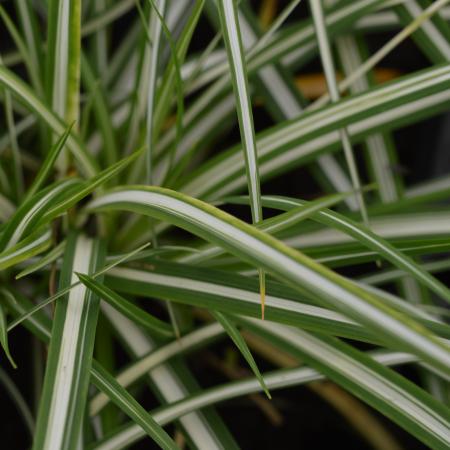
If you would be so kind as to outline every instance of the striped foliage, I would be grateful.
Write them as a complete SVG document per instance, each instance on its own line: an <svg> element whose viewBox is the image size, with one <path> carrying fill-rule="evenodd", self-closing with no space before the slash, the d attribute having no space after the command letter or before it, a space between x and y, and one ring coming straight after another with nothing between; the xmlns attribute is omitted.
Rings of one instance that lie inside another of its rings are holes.
<svg viewBox="0 0 450 450"><path fill-rule="evenodd" d="M307 1L167 0L49 0L45 2L18 0L0 5L0 17L5 33L0 48L0 98L3 125L0 134L0 384L12 402L1 405L13 422L18 446L35 450L124 449L139 443L148 448L231 449L260 446L282 416L288 428L294 418L279 406L294 389L289 411L304 407L302 385L310 386L345 422L366 448L397 450L415 444L441 450L450 448L449 377L450 370L449 269L450 177L442 149L448 147L444 130L450 104L450 0L313 0ZM229 417L243 417L242 404L268 423L255 435L246 432L247 422L228 428ZM15 371L30 367L26 386ZM324 422L323 433L339 445L340 434L332 435ZM313 405L310 420L322 411L323 401ZM413 163L428 142L421 167ZM295 422L296 431L303 432L305 424ZM415 61L404 61L405 48ZM228 412L216 407L226 400Z"/></svg>

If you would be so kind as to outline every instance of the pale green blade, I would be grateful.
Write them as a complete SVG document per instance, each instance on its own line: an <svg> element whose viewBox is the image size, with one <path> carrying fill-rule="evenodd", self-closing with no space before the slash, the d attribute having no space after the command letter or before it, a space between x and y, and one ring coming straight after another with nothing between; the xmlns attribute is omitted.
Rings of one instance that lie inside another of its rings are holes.
<svg viewBox="0 0 450 450"><path fill-rule="evenodd" d="M445 371L450 367L450 354L448 346L438 341L434 336L430 335L411 319L407 319L384 305L377 297L356 286L349 281L275 239L247 224L203 202L163 188L135 187L108 193L92 202L89 206L91 210L128 210L151 216L162 220L166 220L221 246L245 261L269 271L275 276L297 289L310 291L319 297L324 304L342 312L381 336L386 343L419 355L437 369Z"/></svg>
<svg viewBox="0 0 450 450"><path fill-rule="evenodd" d="M52 328L48 360L33 445L33 449L53 449L57 450L77 448L81 435L84 408L86 403L99 305L99 300L82 285L71 290L66 300L57 303ZM102 250L99 243L80 235L72 235L68 241L63 265L61 269L60 283L61 289L77 280L75 272L91 273L102 263Z"/></svg>

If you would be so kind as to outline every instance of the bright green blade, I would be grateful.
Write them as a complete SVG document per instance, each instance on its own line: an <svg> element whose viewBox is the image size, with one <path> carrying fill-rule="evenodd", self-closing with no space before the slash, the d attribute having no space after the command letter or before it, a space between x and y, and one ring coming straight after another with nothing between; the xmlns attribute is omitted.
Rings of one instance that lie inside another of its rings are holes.
<svg viewBox="0 0 450 450"><path fill-rule="evenodd" d="M90 277L80 273L77 275L81 282L101 299L107 302L116 309L127 317L132 321L161 337L173 337L173 331L171 326L163 321L158 319L117 294L113 291Z"/></svg>
<svg viewBox="0 0 450 450"><path fill-rule="evenodd" d="M231 317L223 314L217 311L213 311L212 313L215 319L220 323L234 343L239 350L242 355L245 359L258 380L261 384L261 386L265 393L268 398L271 399L271 396L268 390L263 377L262 376L250 350L247 345L247 344L237 328Z"/></svg>

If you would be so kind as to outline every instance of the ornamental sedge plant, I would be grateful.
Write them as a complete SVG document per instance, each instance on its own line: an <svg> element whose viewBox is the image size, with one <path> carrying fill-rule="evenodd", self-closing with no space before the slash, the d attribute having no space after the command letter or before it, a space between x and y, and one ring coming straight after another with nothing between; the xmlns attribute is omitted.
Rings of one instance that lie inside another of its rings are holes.
<svg viewBox="0 0 450 450"><path fill-rule="evenodd" d="M444 280L449 270L450 175L424 177L419 184L397 169L405 153L399 138L427 121L435 121L450 109L450 0L364 0L242 1L226 0L56 0L40 1L18 0L0 5L4 36L0 49L1 130L0 143L0 385L10 400L2 402L2 417L15 417L16 447L37 450L155 448L230 449L262 444L243 420L237 432L223 402L238 416L245 403L273 434L281 420L302 430L311 427L284 412L277 400L294 391L293 411L305 410L304 385L320 396L367 448L450 448L449 372L450 364L449 289ZM383 63L407 45L425 61L420 69L385 70ZM411 138L407 154L418 152ZM297 448L300 443L291 439L285 448Z"/></svg>

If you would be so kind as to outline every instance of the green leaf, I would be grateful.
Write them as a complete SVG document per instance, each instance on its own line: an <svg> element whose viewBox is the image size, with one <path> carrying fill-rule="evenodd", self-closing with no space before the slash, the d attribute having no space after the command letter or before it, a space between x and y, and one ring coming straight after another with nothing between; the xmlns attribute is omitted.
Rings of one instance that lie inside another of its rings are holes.
<svg viewBox="0 0 450 450"><path fill-rule="evenodd" d="M198 268L183 264L176 264L153 259L148 261L152 270L120 267L108 271L105 281L107 285L121 292L142 297L155 297L200 307L229 314L238 314L253 317L260 317L258 289L258 281L253 278L223 271L214 270L204 267ZM267 280L267 320L300 327L309 330L374 343L379 342L379 337L373 334L347 317L325 308L320 307L320 300L305 291L301 293L275 282ZM382 299L385 304L405 315L410 316L427 328L442 337L450 339L449 327L437 321L411 305L392 295L378 289L373 292ZM374 289L363 285L366 290Z"/></svg>
<svg viewBox="0 0 450 450"><path fill-rule="evenodd" d="M170 437L132 396L126 392L104 368L98 363L94 361L92 368L92 375L93 381L97 387L101 389L110 396L111 400L115 403L128 415L163 449L170 450L177 450L178 448Z"/></svg>
<svg viewBox="0 0 450 450"><path fill-rule="evenodd" d="M114 309L104 303L102 311L107 317L120 338L125 344L126 349L132 358L148 362L150 367L155 363L163 361L168 355L169 345L172 349L173 354L179 353L181 349L179 345L168 344L159 348L156 342L152 340L148 334L143 333L141 329ZM218 415L209 407L204 410L199 410L180 418L180 423L190 439L199 448L205 446L209 449L235 449L239 448ZM197 391L200 387L185 364L178 361L177 365L166 363L155 366L146 372L147 380L155 387L154 392L161 402L168 403L183 399L188 393ZM198 339L193 339L194 343L201 343L205 335L204 330L196 330L191 336L195 333ZM220 328L219 332L223 333L223 329L217 324L213 324L216 330ZM189 339L187 334L179 339L185 341Z"/></svg>
<svg viewBox="0 0 450 450"><path fill-rule="evenodd" d="M4 270L30 258L47 250L52 245L52 235L51 230L47 227L42 227L32 233L26 238L4 251L0 253L0 270Z"/></svg>
<svg viewBox="0 0 450 450"><path fill-rule="evenodd" d="M122 297L107 287L98 282L91 277L77 272L77 276L84 285L95 293L98 297L107 302L117 310L134 322L159 336L166 337L173 337L174 334L171 326L163 321L156 318Z"/></svg>
<svg viewBox="0 0 450 450"><path fill-rule="evenodd" d="M62 135L66 129L66 125L62 121L24 82L18 78L15 74L5 67L0 65L0 83L11 92L31 110L35 113L58 135ZM67 140L67 145L70 150L79 164L82 172L87 176L94 176L98 171L97 164L92 156L81 143L75 135L71 134Z"/></svg>
<svg viewBox="0 0 450 450"><path fill-rule="evenodd" d="M342 231L356 239L368 247L376 251L393 264L399 268L412 275L415 279L450 303L450 291L446 286L418 265L410 258L404 255L393 246L370 230L338 213L325 209L310 215L314 220ZM268 197L263 200L265 206L288 210L295 205L301 205L305 203L303 201L282 197Z"/></svg>
<svg viewBox="0 0 450 450"><path fill-rule="evenodd" d="M259 169L264 179L293 169L321 154L325 151L335 151L339 148L340 142L338 129L348 126L352 142L359 142L368 134L381 129L386 131L406 122L411 123L448 105L450 97L446 95L448 79L444 73L450 71L450 67L445 64L381 86L362 95L346 98L337 103L318 110L306 113L295 119L266 130L257 136L257 143L259 162ZM235 147L189 174L188 178L179 186L183 191L191 195L215 200L243 188L246 183L244 161L240 158L241 148Z"/></svg>
<svg viewBox="0 0 450 450"><path fill-rule="evenodd" d="M37 271L54 262L63 255L65 248L66 242L64 241L57 245L45 255L40 258L39 260L34 263L30 264L27 268L23 270L16 275L17 280Z"/></svg>
<svg viewBox="0 0 450 450"><path fill-rule="evenodd" d="M151 373L154 369L175 356L186 353L200 346L205 346L213 340L224 335L224 329L219 323L214 323L199 328L165 345L159 347L141 357L138 357L135 362L131 364L119 373L115 379L122 387L126 388L134 383L142 377ZM110 399L103 391L91 399L90 406L90 415L95 416L105 407ZM112 320L113 325L118 320L124 323L123 319L115 313ZM111 318L110 310L106 309L105 312ZM136 323L127 321L126 323Z"/></svg>
<svg viewBox="0 0 450 450"><path fill-rule="evenodd" d="M237 112L242 145L244 151L246 172L248 190L251 201L252 220L255 225L262 220L261 194L260 187L258 158L252 110L251 105L240 29L236 5L233 0L219 0L217 4L220 16L222 33L227 50L237 108ZM261 301L261 315L264 319L265 305L265 275L263 270L259 270Z"/></svg>
<svg viewBox="0 0 450 450"><path fill-rule="evenodd" d="M8 335L6 321L6 316L3 308L1 304L0 305L0 343L10 363L13 367L13 368L17 368L17 366L11 355L9 348L8 341ZM8 295L6 294L2 292L3 295Z"/></svg>
<svg viewBox="0 0 450 450"><path fill-rule="evenodd" d="M0 249L7 250L18 243L32 231L36 231L39 225L38 222L42 217L60 198L64 198L73 192L79 190L80 180L69 178L58 182L42 190L26 201L23 202L7 223L3 234L0 239Z"/></svg>
<svg viewBox="0 0 450 450"><path fill-rule="evenodd" d="M324 197L310 202L306 202L297 208L265 220L255 225L259 229L270 234L274 234L287 229L310 217L313 213L342 201L351 194L344 193L342 194L336 194ZM199 251L186 256L182 256L177 259L180 262L195 264L202 263L206 260L220 255L224 253L223 249L219 247L208 246L203 248ZM224 198L224 203L230 202L231 203L238 201L235 197Z"/></svg>
<svg viewBox="0 0 450 450"><path fill-rule="evenodd" d="M68 286L61 289L56 293L45 300L34 306L24 313L23 316L19 317L8 326L8 331L10 331L15 327L28 318L46 306L68 293L74 288L80 285L82 283L80 281L76 281ZM92 278L98 277L102 275L117 265L118 265L125 261L128 257L132 257L149 245L148 243L116 259L112 262L93 274L92 273Z"/></svg>
<svg viewBox="0 0 450 450"><path fill-rule="evenodd" d="M59 155L64 147L73 127L73 122L56 142L49 151L32 184L28 190L25 201L30 198L41 188L43 184L49 176L52 169Z"/></svg>
<svg viewBox="0 0 450 450"><path fill-rule="evenodd" d="M297 329L292 329L273 324L258 322L251 320L251 329L257 332L260 330L271 342L299 358L367 403L381 412L432 448L445 449L450 443L448 432L448 425L450 418L450 410L438 402L425 392L406 379L379 364L367 355L338 340L318 335L313 335Z"/></svg>
<svg viewBox="0 0 450 450"><path fill-rule="evenodd" d="M105 183L122 171L142 154L142 149L135 152L131 155L114 164L96 175L96 176L84 183L83 187L75 192L69 197L60 202L44 214L41 220L41 223L45 223L50 221L59 215L65 212L82 199L91 193L98 187Z"/></svg>
<svg viewBox="0 0 450 450"><path fill-rule="evenodd" d="M377 297L300 253L288 247L281 242L245 223L205 203L176 192L161 188L151 187L130 187L111 192L100 197L88 205L90 210L123 210L132 211L168 221L221 246L240 258L258 267L262 267L273 275L301 292L305 290L317 295L323 304L344 313L382 338L386 345L418 354L433 367L444 372L450 368L450 354L448 346L439 341L413 320L399 314L386 305Z"/></svg>
<svg viewBox="0 0 450 450"><path fill-rule="evenodd" d="M242 336L237 328L233 322L231 317L229 317L217 311L213 311L212 314L215 319L220 323L234 343L239 350L242 355L259 381L263 390L269 399L271 399L271 396L268 390L263 377L260 372L251 352Z"/></svg>
<svg viewBox="0 0 450 450"><path fill-rule="evenodd" d="M238 397L247 394L262 391L258 380L254 378L230 383L207 389L200 393L191 396L183 400L159 409L152 415L160 424L165 425L190 412L222 401ZM324 379L323 375L308 367L301 367L292 369L284 369L264 374L267 385L272 390L290 387ZM145 436L140 427L133 424L128 424L120 430L106 438L93 448L97 450L110 450L123 448L124 445L130 445ZM402 364L411 362L411 355L395 352L385 352L387 353L374 354L373 358L383 364L390 365Z"/></svg>
<svg viewBox="0 0 450 450"><path fill-rule="evenodd" d="M340 100L340 96L336 79L336 73L332 56L330 46L323 10L321 2L314 1L310 0L309 2L315 28L321 60L327 83L328 89L332 102L335 103ZM365 225L369 227L369 220L366 207L361 189L360 177L359 177L352 146L347 128L344 127L339 130L339 135L343 148L346 161L349 171L362 219Z"/></svg>
<svg viewBox="0 0 450 450"><path fill-rule="evenodd" d="M104 393L116 404L128 414L130 418L138 424L140 429L144 432L148 432L149 436L164 445L172 445L171 440L164 431L156 424L152 418L137 402L134 398L130 396L99 363L92 359L92 364L90 370L93 384ZM25 322L26 326L41 339L45 342L49 340L51 336L49 318L44 314L37 313L36 315L27 318ZM30 306L29 302L19 294L16 302L8 304L17 314L22 315Z"/></svg>
<svg viewBox="0 0 450 450"><path fill-rule="evenodd" d="M32 449L72 449L77 447L81 431L84 407L86 403L89 383L89 374L92 358L99 304L99 299L86 290L85 286L78 286L71 290L66 301L60 301L56 305L43 390L40 402L35 436ZM68 240L66 251L60 277L60 288L68 287L76 278L75 272L93 272L102 263L102 250L99 243L80 235L71 235Z"/></svg>

